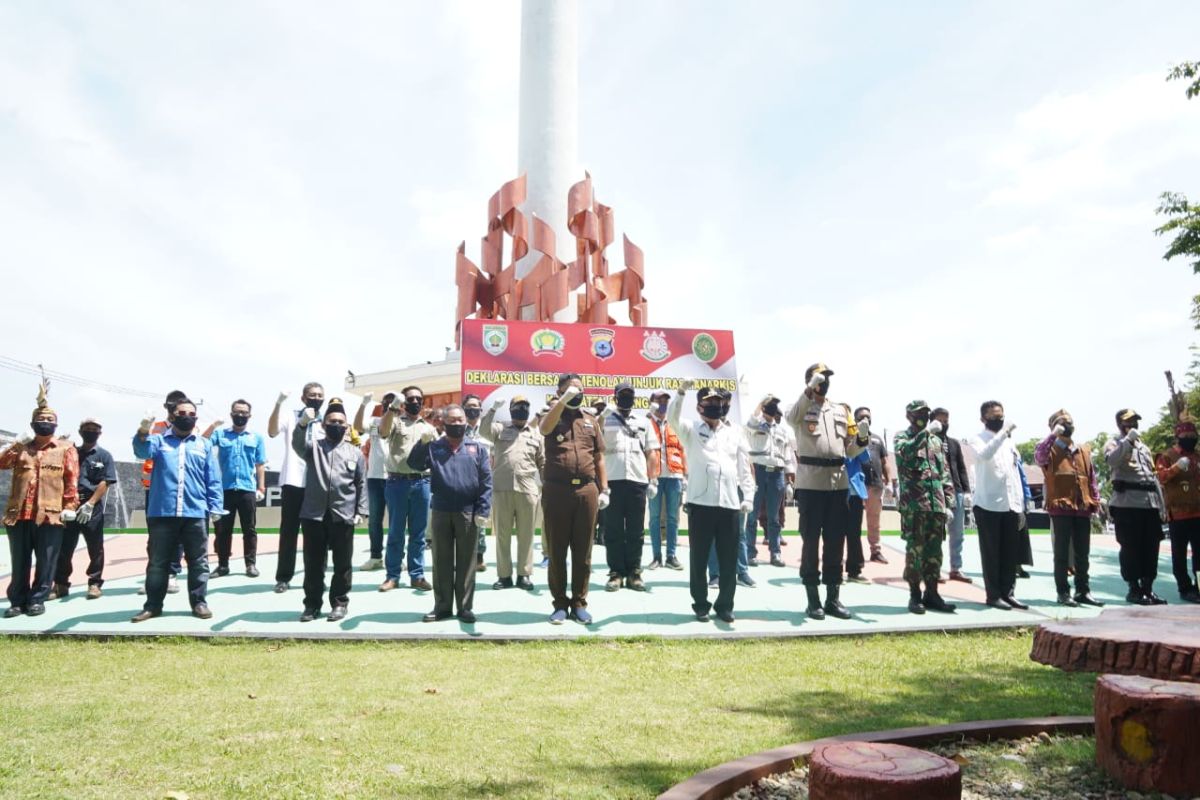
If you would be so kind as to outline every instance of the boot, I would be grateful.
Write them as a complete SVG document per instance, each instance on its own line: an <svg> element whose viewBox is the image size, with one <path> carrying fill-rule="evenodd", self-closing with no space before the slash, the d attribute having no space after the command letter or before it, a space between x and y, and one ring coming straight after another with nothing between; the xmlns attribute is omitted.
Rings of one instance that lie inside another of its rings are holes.
<svg viewBox="0 0 1200 800"><path fill-rule="evenodd" d="M824 607L826 614L833 617L841 619L850 619L851 615L848 611L841 603L839 598L840 592L840 585L831 585L827 587L827 598Z"/></svg>
<svg viewBox="0 0 1200 800"><path fill-rule="evenodd" d="M924 614L926 609L922 601L922 596L919 582L914 581L909 583L910 589L910 600L908 606L909 612L915 614Z"/></svg>
<svg viewBox="0 0 1200 800"><path fill-rule="evenodd" d="M952 613L956 610L956 605L945 602L939 595L936 581L926 581L926 588L923 599L923 604L928 610L945 613Z"/></svg>
<svg viewBox="0 0 1200 800"><path fill-rule="evenodd" d="M1150 605L1144 596L1138 581L1128 581L1129 590L1125 598L1127 602L1138 605Z"/></svg>
<svg viewBox="0 0 1200 800"><path fill-rule="evenodd" d="M825 619L825 613L821 603L818 586L805 586L808 600L808 605L806 611L808 618L815 620L821 620Z"/></svg>
<svg viewBox="0 0 1200 800"><path fill-rule="evenodd" d="M1153 588L1154 578L1144 578L1142 581L1143 596L1147 605L1166 605L1167 601L1153 592Z"/></svg>

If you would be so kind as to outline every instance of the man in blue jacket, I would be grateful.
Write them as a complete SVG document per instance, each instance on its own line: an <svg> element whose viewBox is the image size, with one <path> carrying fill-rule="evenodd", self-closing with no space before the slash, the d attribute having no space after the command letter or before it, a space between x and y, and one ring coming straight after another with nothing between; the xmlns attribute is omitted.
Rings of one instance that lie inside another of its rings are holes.
<svg viewBox="0 0 1200 800"><path fill-rule="evenodd" d="M417 472L428 472L431 476L431 515L434 609L422 618L428 623L449 618L455 605L458 610L457 617L462 623L473 624L476 619L472 609L475 584L477 531L486 524L490 513L492 490L492 475L488 448L476 441L466 440L467 430L466 415L461 406L451 405L444 408L444 436L431 442L415 444L407 460L408 467Z"/></svg>
<svg viewBox="0 0 1200 800"><path fill-rule="evenodd" d="M195 404L185 399L177 402L170 428L160 434L149 434L154 421L152 414L143 419L133 439L133 450L136 458L154 460L146 514L149 544L149 563L146 574L146 599L143 610L130 620L136 623L160 616L167 588L168 566L178 547L182 544L188 568L188 591L193 616L207 620L213 616L206 603L206 591L208 579L206 516L216 521L224 514L220 475L217 456L208 440L194 433L197 417Z"/></svg>

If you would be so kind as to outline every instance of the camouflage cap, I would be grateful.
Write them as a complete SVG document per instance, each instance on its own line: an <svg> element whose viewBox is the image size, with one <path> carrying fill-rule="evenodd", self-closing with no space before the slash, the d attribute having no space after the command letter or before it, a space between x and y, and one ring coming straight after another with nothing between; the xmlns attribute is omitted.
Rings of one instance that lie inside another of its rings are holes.
<svg viewBox="0 0 1200 800"><path fill-rule="evenodd" d="M910 413L910 414L923 409L927 410L930 408L926 401L918 399L910 402L906 407L906 413Z"/></svg>

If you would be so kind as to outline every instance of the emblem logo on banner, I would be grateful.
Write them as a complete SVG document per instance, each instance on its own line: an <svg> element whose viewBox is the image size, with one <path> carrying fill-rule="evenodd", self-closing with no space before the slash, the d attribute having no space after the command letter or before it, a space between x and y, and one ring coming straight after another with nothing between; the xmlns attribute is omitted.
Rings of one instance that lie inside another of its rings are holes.
<svg viewBox="0 0 1200 800"><path fill-rule="evenodd" d="M493 356L498 356L502 354L506 351L508 344L508 329L506 325L498 325L490 324L483 326L482 333L482 341L483 349L489 354Z"/></svg>
<svg viewBox="0 0 1200 800"><path fill-rule="evenodd" d="M606 360L612 357L615 352L615 331L607 328L594 328L590 330L592 352L594 356L602 360Z"/></svg>
<svg viewBox="0 0 1200 800"><path fill-rule="evenodd" d="M565 338L554 329L544 328L536 331L532 334L530 342L533 355L538 356L548 355L558 357L562 357L565 346Z"/></svg>
<svg viewBox="0 0 1200 800"><path fill-rule="evenodd" d="M671 357L671 353L666 339L662 331L645 331L643 345L640 355L647 360L653 362L661 362Z"/></svg>
<svg viewBox="0 0 1200 800"><path fill-rule="evenodd" d="M710 363L717 357L719 350L716 340L709 333L700 333L695 336L692 342L692 350L696 358L705 363Z"/></svg>

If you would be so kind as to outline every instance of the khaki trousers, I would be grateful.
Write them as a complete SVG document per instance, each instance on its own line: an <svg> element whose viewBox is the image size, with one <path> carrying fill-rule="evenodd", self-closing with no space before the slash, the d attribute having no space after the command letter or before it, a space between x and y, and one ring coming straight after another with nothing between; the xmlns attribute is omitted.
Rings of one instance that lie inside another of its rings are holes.
<svg viewBox="0 0 1200 800"><path fill-rule="evenodd" d="M872 552L880 551L880 531L883 487L870 486L868 490L868 495L864 504L868 534L868 542Z"/></svg>
<svg viewBox="0 0 1200 800"><path fill-rule="evenodd" d="M493 530L496 538L497 572L499 578L512 578L514 567L511 546L512 535L515 527L517 542L517 566L520 576L531 577L533 569L533 541L535 514L538 504L538 496L514 491L498 491L493 493Z"/></svg>

